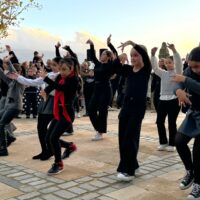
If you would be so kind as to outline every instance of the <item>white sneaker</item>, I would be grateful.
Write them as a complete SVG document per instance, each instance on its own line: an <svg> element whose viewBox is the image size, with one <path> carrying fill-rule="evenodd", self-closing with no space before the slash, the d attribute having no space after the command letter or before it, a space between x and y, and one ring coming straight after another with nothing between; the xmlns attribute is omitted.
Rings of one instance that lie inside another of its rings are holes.
<svg viewBox="0 0 200 200"><path fill-rule="evenodd" d="M118 173L117 175L117 179L120 181L129 182L133 180L134 178L134 176L131 176L125 173Z"/></svg>
<svg viewBox="0 0 200 200"><path fill-rule="evenodd" d="M94 138L92 138L92 141L99 141L103 139L103 138L102 134L101 134L97 132Z"/></svg>
<svg viewBox="0 0 200 200"><path fill-rule="evenodd" d="M174 152L176 150L174 146L168 146L164 149L169 152Z"/></svg>
<svg viewBox="0 0 200 200"><path fill-rule="evenodd" d="M159 146L158 146L157 150L160 151L165 151L168 146L168 144L163 144Z"/></svg>
<svg viewBox="0 0 200 200"><path fill-rule="evenodd" d="M66 132L63 133L63 136L69 136L73 135L73 132L70 133L66 131Z"/></svg>
<svg viewBox="0 0 200 200"><path fill-rule="evenodd" d="M77 115L77 118L81 118L81 117L80 113L77 113L76 117Z"/></svg>
<svg viewBox="0 0 200 200"><path fill-rule="evenodd" d="M135 170L135 177L137 177L141 175L141 172L139 168L138 168L136 169Z"/></svg>

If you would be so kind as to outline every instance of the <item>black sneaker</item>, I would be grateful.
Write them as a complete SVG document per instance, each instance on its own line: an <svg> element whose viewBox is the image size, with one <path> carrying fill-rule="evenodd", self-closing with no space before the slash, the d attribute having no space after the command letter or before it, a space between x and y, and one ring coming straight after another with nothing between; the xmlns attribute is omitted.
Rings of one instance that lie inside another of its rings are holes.
<svg viewBox="0 0 200 200"><path fill-rule="evenodd" d="M7 139L7 146L8 148L11 144L12 143L16 141L16 138L14 137L10 137L10 135Z"/></svg>
<svg viewBox="0 0 200 200"><path fill-rule="evenodd" d="M77 148L75 144L73 143L72 142L69 146L69 148L66 148L64 152L63 151L62 159L65 159L69 157L70 155L71 154L77 150Z"/></svg>
<svg viewBox="0 0 200 200"><path fill-rule="evenodd" d="M55 163L54 163L50 169L48 171L48 175L52 175L57 174L63 171L64 168L62 160L61 162Z"/></svg>
<svg viewBox="0 0 200 200"><path fill-rule="evenodd" d="M32 157L33 160L41 159L41 158L43 154L41 153Z"/></svg>
<svg viewBox="0 0 200 200"><path fill-rule="evenodd" d="M180 189L183 190L188 189L192 184L194 180L194 176L192 171L190 170L189 169L186 173L186 174L183 178L180 184Z"/></svg>
<svg viewBox="0 0 200 200"><path fill-rule="evenodd" d="M187 199L190 200L200 200L200 184L194 183L192 188L192 192L188 195Z"/></svg>
<svg viewBox="0 0 200 200"><path fill-rule="evenodd" d="M0 149L0 156L8 156L8 152L7 148L3 148L5 149Z"/></svg>
<svg viewBox="0 0 200 200"><path fill-rule="evenodd" d="M53 155L52 153L47 153L43 154L40 158L41 161L45 161L50 159Z"/></svg>

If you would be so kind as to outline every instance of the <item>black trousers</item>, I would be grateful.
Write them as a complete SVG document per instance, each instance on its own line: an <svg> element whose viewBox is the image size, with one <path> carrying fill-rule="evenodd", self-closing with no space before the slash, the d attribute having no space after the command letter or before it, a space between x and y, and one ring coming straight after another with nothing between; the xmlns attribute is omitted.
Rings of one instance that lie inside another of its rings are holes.
<svg viewBox="0 0 200 200"><path fill-rule="evenodd" d="M89 107L89 103L93 94L94 86L94 82L89 83L87 82L86 82L85 81L83 90L84 94L85 104L86 114L88 114Z"/></svg>
<svg viewBox="0 0 200 200"><path fill-rule="evenodd" d="M160 99L157 111L157 122L156 120L159 137L159 140L160 144L169 144L170 146L174 146L175 140L175 136L177 132L177 127L176 122L180 109L180 107L178 103L178 99L175 99L166 101L161 100ZM168 120L169 138L169 143L166 135L165 120L168 115Z"/></svg>
<svg viewBox="0 0 200 200"><path fill-rule="evenodd" d="M112 95L112 91L110 85L105 85L105 87L95 87L93 95L90 101L89 108L89 113L90 120L95 130L99 132L100 133L106 133L107 131L107 124L108 108Z"/></svg>
<svg viewBox="0 0 200 200"><path fill-rule="evenodd" d="M5 125L9 124L20 112L20 110L16 109L5 109L7 110L2 110L0 114L0 148L4 149L7 148L7 136L5 132Z"/></svg>
<svg viewBox="0 0 200 200"><path fill-rule="evenodd" d="M194 178L195 178L194 182L200 184L200 146L200 135L194 139L193 151L192 155L190 149L188 146L188 144L192 138L189 137L181 133L177 133L175 141L176 147L179 155L184 165L186 170L192 170L194 173Z"/></svg>
<svg viewBox="0 0 200 200"><path fill-rule="evenodd" d="M42 152L40 153L45 154L51 153L51 148L49 144L47 144L46 139L48 127L49 124L53 118L53 114L43 114L39 113L38 116L38 121L37 126L38 136L41 147Z"/></svg>
<svg viewBox="0 0 200 200"><path fill-rule="evenodd" d="M140 133L142 121L143 117L138 115L137 117L137 112L128 107L126 108L122 108L122 109L119 116L119 143L120 161L117 170L118 172L125 173L132 176L135 174L135 171L139 166L137 159L138 150L139 150Z"/></svg>
<svg viewBox="0 0 200 200"><path fill-rule="evenodd" d="M32 112L33 116L36 116L37 114L37 93L26 93L26 115L29 116L30 116L31 112L31 108L32 108Z"/></svg>
<svg viewBox="0 0 200 200"><path fill-rule="evenodd" d="M113 79L109 82L111 82L112 94L110 105L112 107L113 100L115 95L118 88L120 76L117 75L116 78Z"/></svg>
<svg viewBox="0 0 200 200"><path fill-rule="evenodd" d="M153 102L156 112L158 111L158 107L160 99L159 100L160 96L160 90L161 89L157 88L154 90L153 97Z"/></svg>
<svg viewBox="0 0 200 200"><path fill-rule="evenodd" d="M47 144L49 144L51 146L51 150L54 155L55 159L55 163L60 162L61 160L61 147L68 148L69 148L70 142L62 141L64 140L59 139L64 132L71 124L71 123L66 120L62 113L62 109L60 112L60 118L59 120L53 119L50 124L49 129L48 129L46 138ZM67 109L69 115L73 123L74 119L74 111L73 107L71 107Z"/></svg>

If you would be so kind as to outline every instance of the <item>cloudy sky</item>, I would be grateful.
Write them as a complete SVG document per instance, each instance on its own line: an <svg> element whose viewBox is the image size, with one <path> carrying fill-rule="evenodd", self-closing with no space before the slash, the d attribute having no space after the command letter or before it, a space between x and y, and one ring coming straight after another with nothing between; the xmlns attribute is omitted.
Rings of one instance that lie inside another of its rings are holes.
<svg viewBox="0 0 200 200"><path fill-rule="evenodd" d="M67 44L80 55L81 60L85 57L85 53L88 46L84 42L89 38L93 39L97 48L101 48L105 47L105 42L107 37L111 32L113 44L116 46L122 41L130 39L137 43L146 45L149 50L155 46L160 47L163 41L175 44L182 57L194 47L198 45L199 41L199 35L200 31L199 24L200 14L199 10L200 4L200 0L193 0L189 1L183 0L170 0L166 1L154 0L104 0L54 0L37 0L42 6L42 10L31 9L23 14L24 20L18 28L11 28L9 37L5 40L0 41L3 45L7 43L11 44L21 59L31 59L33 51L37 50L45 53L45 58L54 57L54 44L59 40L63 45Z"/></svg>

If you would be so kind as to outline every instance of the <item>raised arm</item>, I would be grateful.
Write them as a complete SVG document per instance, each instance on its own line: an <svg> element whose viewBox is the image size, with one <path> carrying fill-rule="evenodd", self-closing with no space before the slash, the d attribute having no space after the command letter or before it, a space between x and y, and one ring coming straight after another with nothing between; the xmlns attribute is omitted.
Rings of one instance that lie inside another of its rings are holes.
<svg viewBox="0 0 200 200"><path fill-rule="evenodd" d="M67 51L68 51L71 56L72 57L76 59L78 62L78 58L76 54L71 50L70 46L67 45L62 48L65 49Z"/></svg>
<svg viewBox="0 0 200 200"><path fill-rule="evenodd" d="M160 78L164 72L165 74L165 71L159 67L157 59L155 55L157 51L157 47L153 47L155 48L152 48L151 53L151 64L154 71L156 75L158 75Z"/></svg>
<svg viewBox="0 0 200 200"><path fill-rule="evenodd" d="M55 51L56 57L60 57L61 58L60 52L59 49L61 45L59 41L55 46Z"/></svg>
<svg viewBox="0 0 200 200"><path fill-rule="evenodd" d="M13 65L15 63L19 64L19 62L17 57L14 52L15 51L12 51L11 47L8 45L6 45L6 49L11 57L11 58L10 60Z"/></svg>
<svg viewBox="0 0 200 200"><path fill-rule="evenodd" d="M111 40L111 33L107 39L107 45L116 56L118 56L118 53L114 46L112 45Z"/></svg>
<svg viewBox="0 0 200 200"><path fill-rule="evenodd" d="M152 69L150 60L146 50L139 45L138 45L135 43L129 40L129 41L124 42L126 43L121 43L121 45L117 48L121 48L123 53L124 48L127 46L131 45L142 57L144 65L144 67L147 71L149 73L151 72L151 68Z"/></svg>
<svg viewBox="0 0 200 200"><path fill-rule="evenodd" d="M182 74L183 72L183 66L181 58L174 45L175 44L167 44L167 47L172 50L173 54L174 61L176 73L178 74Z"/></svg>
<svg viewBox="0 0 200 200"><path fill-rule="evenodd" d="M100 63L96 57L95 52L94 46L93 42L89 39L86 43L86 44L90 44L91 58L93 62L95 65Z"/></svg>

